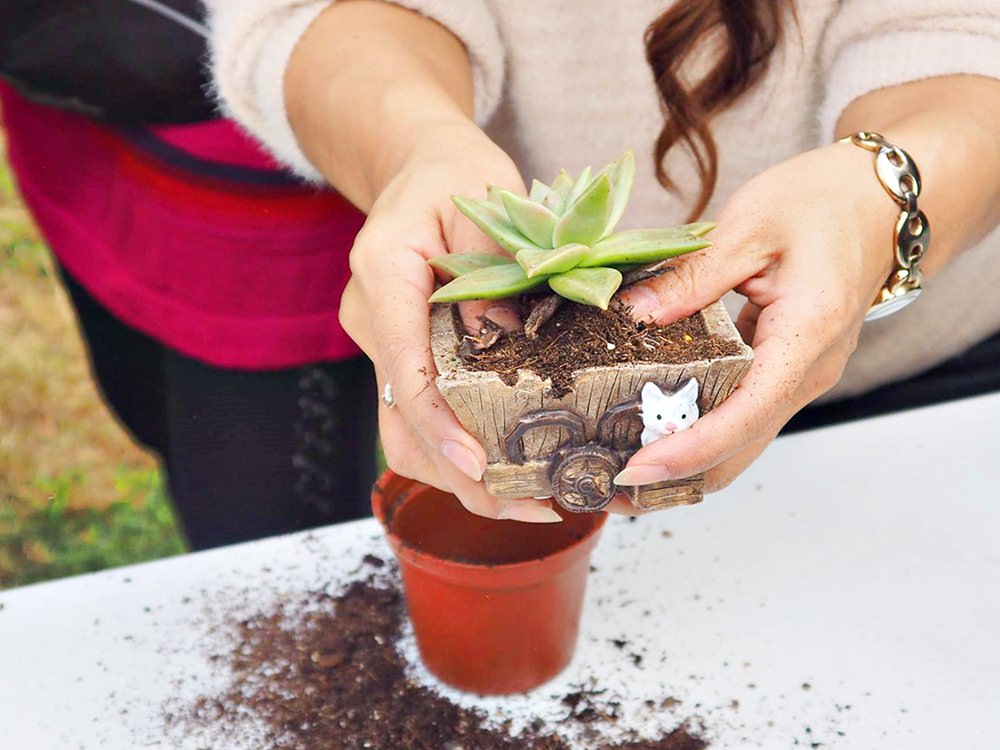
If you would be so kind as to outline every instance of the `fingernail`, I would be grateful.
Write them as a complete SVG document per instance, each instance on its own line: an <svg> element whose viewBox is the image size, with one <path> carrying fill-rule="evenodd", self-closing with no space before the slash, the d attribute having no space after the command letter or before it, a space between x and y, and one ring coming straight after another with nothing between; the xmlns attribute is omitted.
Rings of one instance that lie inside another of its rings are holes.
<svg viewBox="0 0 1000 750"><path fill-rule="evenodd" d="M490 306L485 312L485 316L509 331L518 330L521 326L521 321L517 311L513 306L507 303L498 303Z"/></svg>
<svg viewBox="0 0 1000 750"><path fill-rule="evenodd" d="M658 465L639 465L626 468L616 475L614 479L614 483L621 486L638 486L656 483L666 481L672 478L665 467Z"/></svg>
<svg viewBox="0 0 1000 750"><path fill-rule="evenodd" d="M636 286L628 291L624 299L625 304L631 308L631 314L634 319L639 320L647 320L653 318L653 312L656 308L658 304L657 296L650 290L643 286Z"/></svg>
<svg viewBox="0 0 1000 750"><path fill-rule="evenodd" d="M482 479L483 469L477 457L467 448L459 442L452 440L444 440L441 446L441 451L445 458L451 462L458 470L473 480L478 482Z"/></svg>
<svg viewBox="0 0 1000 750"><path fill-rule="evenodd" d="M514 307L509 303L502 302L498 303L494 303L488 307L485 313L486 317L501 316L508 315L514 313Z"/></svg>
<svg viewBox="0 0 1000 750"><path fill-rule="evenodd" d="M505 520L512 520L530 523L553 523L562 522L562 517L549 507L516 501L501 507L498 514L498 519Z"/></svg>

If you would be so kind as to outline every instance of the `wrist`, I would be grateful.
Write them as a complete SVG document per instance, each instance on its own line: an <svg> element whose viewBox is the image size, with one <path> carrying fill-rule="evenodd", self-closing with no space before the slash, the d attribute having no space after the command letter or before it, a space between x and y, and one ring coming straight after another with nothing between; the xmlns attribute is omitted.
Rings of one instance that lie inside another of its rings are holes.
<svg viewBox="0 0 1000 750"><path fill-rule="evenodd" d="M454 195L485 197L484 185L494 185L524 194L524 182L511 158L471 122L450 122L438 121L425 123L425 127L414 132L404 148L396 153L396 162L386 161L382 174L385 182L378 190L376 201L382 205L432 205L443 220L465 222L452 201Z"/></svg>
<svg viewBox="0 0 1000 750"><path fill-rule="evenodd" d="M838 276L848 281L854 306L859 317L864 314L894 268L893 228L900 211L881 185L873 169L872 153L848 144L833 142L814 151L820 158L811 165L817 186L811 222L799 223L795 239L800 244L816 243L816 232L833 233L828 246L837 248L833 268Z"/></svg>
<svg viewBox="0 0 1000 750"><path fill-rule="evenodd" d="M439 111L409 118L400 137L387 144L373 160L371 175L371 188L375 197L385 192L386 188L403 175L451 171L453 167L459 174L472 171L477 173L496 158L495 152L502 153L476 124L460 114ZM464 187L457 185L452 192L459 192ZM476 189L483 190L481 181Z"/></svg>
<svg viewBox="0 0 1000 750"><path fill-rule="evenodd" d="M420 14L386 2L333 3L317 17L299 40L284 71L284 98L288 121L302 152L334 187L365 212L432 130L464 122L471 126L472 82L469 58L462 44L446 29Z"/></svg>

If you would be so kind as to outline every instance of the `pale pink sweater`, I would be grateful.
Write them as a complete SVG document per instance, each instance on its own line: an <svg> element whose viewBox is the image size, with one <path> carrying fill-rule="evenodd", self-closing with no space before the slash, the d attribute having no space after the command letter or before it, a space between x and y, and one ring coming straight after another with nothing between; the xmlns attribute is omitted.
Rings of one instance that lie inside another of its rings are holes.
<svg viewBox="0 0 1000 750"><path fill-rule="evenodd" d="M525 177L551 178L559 168L577 169L610 161L628 147L647 155L662 123L655 86L643 53L643 29L669 5L661 0L391 0L433 18L452 31L467 46L473 64L477 121L516 161ZM836 119L848 103L871 90L933 76L967 72L1000 78L1000 0L801 0L796 3L798 26L792 23L763 80L711 124L720 154L718 187L705 215L712 216L731 193L754 175L795 154L831 140ZM961 351L1000 328L1000 231L995 231L927 283L919 301L897 314L865 326L859 346L842 380L829 398L853 394L922 370ZM309 179L322 179L298 147L286 116L282 88L283 72L297 39L330 0L209 0L215 79L224 107L294 170ZM621 226L652 226L682 222L690 204L664 191L655 181L651 158L640 158L634 196ZM698 184L690 158L679 148L669 155L668 172L681 183ZM692 76L712 57L710 48L690 62Z"/></svg>

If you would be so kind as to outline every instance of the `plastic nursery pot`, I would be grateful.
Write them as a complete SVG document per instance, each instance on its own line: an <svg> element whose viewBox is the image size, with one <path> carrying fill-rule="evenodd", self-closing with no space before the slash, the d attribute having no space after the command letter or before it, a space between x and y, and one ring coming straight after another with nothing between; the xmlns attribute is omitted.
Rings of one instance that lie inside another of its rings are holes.
<svg viewBox="0 0 1000 750"><path fill-rule="evenodd" d="M442 681L461 690L482 694L507 694L527 691L555 677L569 663L575 648L591 554L606 514L566 514L560 524L534 524L486 519L466 512L455 496L387 471L373 488L373 512L387 530L389 541L399 562L408 609L420 654L427 668Z"/></svg>

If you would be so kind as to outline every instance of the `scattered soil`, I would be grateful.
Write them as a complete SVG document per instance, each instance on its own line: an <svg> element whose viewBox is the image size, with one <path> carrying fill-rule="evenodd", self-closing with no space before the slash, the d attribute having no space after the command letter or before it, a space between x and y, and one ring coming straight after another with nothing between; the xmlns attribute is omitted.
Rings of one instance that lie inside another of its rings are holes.
<svg viewBox="0 0 1000 750"><path fill-rule="evenodd" d="M530 339L520 332L505 335L491 347L481 352L464 351L462 359L471 370L497 372L505 384L514 385L520 369L531 370L543 378L551 378L553 395L559 397L570 391L574 373L587 367L644 362L677 364L739 354L739 345L735 342L708 336L701 315L693 315L668 326L650 325L635 322L623 305L613 305L607 312L591 306L575 304L562 304L552 319L539 330L537 337Z"/></svg>
<svg viewBox="0 0 1000 750"><path fill-rule="evenodd" d="M707 747L706 743L702 740L689 734L685 729L681 728L658 740L650 741L638 741L615 746L614 750L701 750Z"/></svg>
<svg viewBox="0 0 1000 750"><path fill-rule="evenodd" d="M319 748L397 750L570 750L567 741L538 721L516 734L508 723L489 723L484 712L459 706L424 686L419 685L406 676L406 661L395 647L405 618L404 601L396 583L382 575L353 583L337 597L315 592L299 602L279 604L267 611L230 624L226 651L212 658L227 664L233 673L229 685L219 696L203 696L179 712L172 708L166 717L169 727L186 734L196 728L214 737L250 742L256 746L294 750L311 750ZM630 740L625 744L593 744L594 750L703 750L708 743L681 727L653 741ZM613 701L601 700L600 692L580 690L563 699L569 711L564 722L588 723L615 718L608 714Z"/></svg>

